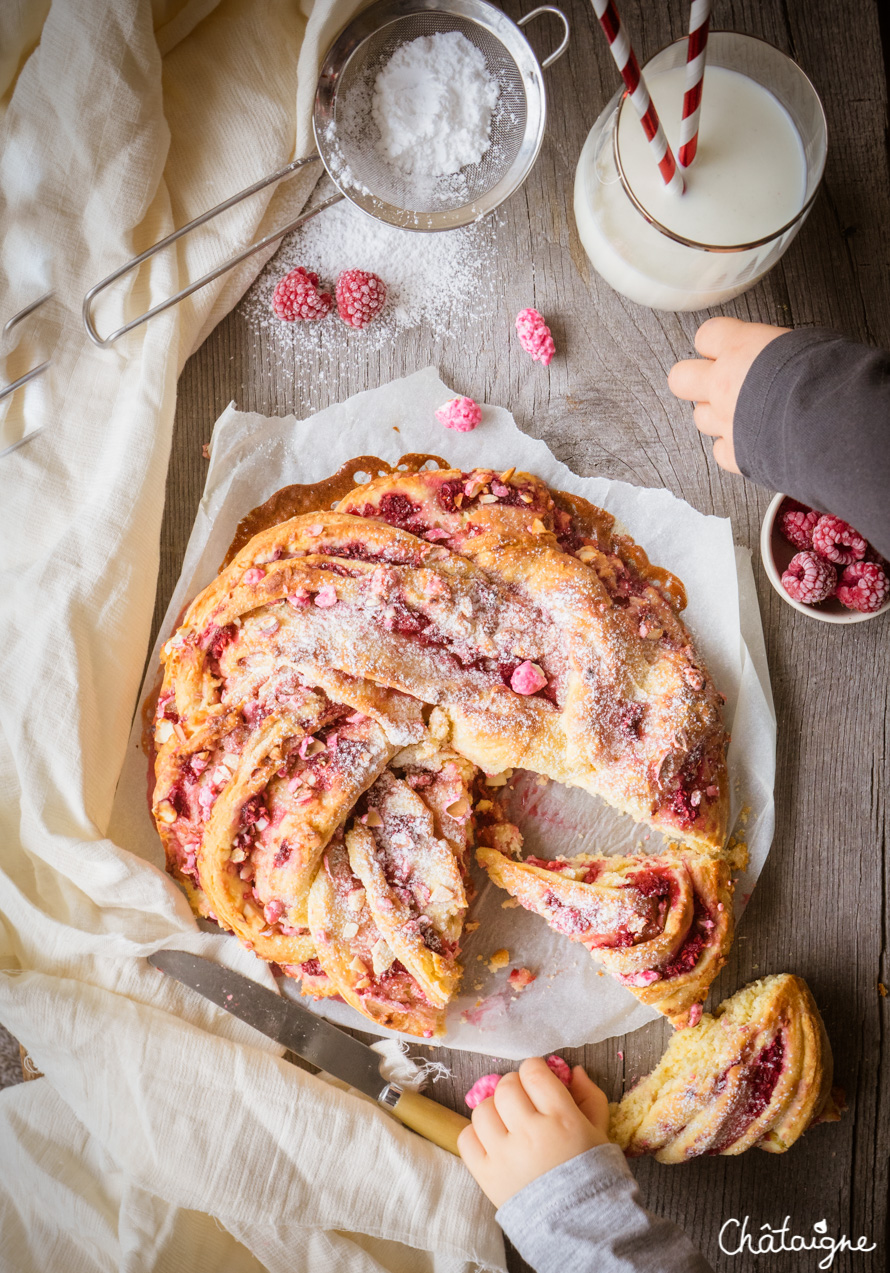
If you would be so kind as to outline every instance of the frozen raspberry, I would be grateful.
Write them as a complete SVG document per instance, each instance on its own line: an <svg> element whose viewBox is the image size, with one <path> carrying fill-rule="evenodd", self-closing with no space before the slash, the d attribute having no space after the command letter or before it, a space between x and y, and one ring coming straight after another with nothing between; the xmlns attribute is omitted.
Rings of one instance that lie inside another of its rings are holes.
<svg viewBox="0 0 890 1273"><path fill-rule="evenodd" d="M572 1074L571 1069L567 1063L560 1057L556 1055L550 1055L545 1058L548 1066L555 1075L566 1087L570 1086Z"/></svg>
<svg viewBox="0 0 890 1273"><path fill-rule="evenodd" d="M355 328L362 328L368 325L382 310L385 304L387 292L386 284L375 274L357 269L350 269L341 273L336 284L336 298L339 317L347 324Z"/></svg>
<svg viewBox="0 0 890 1273"><path fill-rule="evenodd" d="M779 516L779 528L786 539L799 550L812 550L813 545L812 538L814 528L820 517L818 512L787 498L781 506Z"/></svg>
<svg viewBox="0 0 890 1273"><path fill-rule="evenodd" d="M458 431L467 432L474 430L481 421L481 408L474 400L468 397L458 397L446 403L439 409L435 413L436 418L447 428Z"/></svg>
<svg viewBox="0 0 890 1273"><path fill-rule="evenodd" d="M502 1076L494 1073L481 1076L474 1084L465 1095L465 1102L470 1109L474 1109L484 1100L493 1095L494 1091Z"/></svg>
<svg viewBox="0 0 890 1273"><path fill-rule="evenodd" d="M834 566L817 556L815 552L801 552L793 557L781 579L784 589L793 599L804 604L813 604L824 600L831 595L836 585L837 575Z"/></svg>
<svg viewBox="0 0 890 1273"><path fill-rule="evenodd" d="M536 360L548 366L555 353L555 345L549 328L540 313L533 308L526 308L518 314L515 321L516 329L521 346Z"/></svg>
<svg viewBox="0 0 890 1273"><path fill-rule="evenodd" d="M847 565L864 557L868 547L867 541L847 523L832 515L822 515L818 520L813 530L812 549L822 557L839 565Z"/></svg>
<svg viewBox="0 0 890 1273"><path fill-rule="evenodd" d="M299 266L278 281L274 290L272 305L274 313L282 320L290 322L298 320L314 320L322 318L330 311L333 302L330 294L318 291L318 275Z"/></svg>
<svg viewBox="0 0 890 1273"><path fill-rule="evenodd" d="M862 562L851 563L842 572L836 594L839 600L845 607L865 613L874 613L882 607L890 595L890 581L884 569L876 562Z"/></svg>

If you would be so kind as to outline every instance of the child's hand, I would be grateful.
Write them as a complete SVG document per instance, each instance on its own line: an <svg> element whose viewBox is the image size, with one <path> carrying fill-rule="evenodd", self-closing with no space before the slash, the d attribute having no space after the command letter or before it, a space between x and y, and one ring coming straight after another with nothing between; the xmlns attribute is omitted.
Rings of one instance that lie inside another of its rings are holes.
<svg viewBox="0 0 890 1273"><path fill-rule="evenodd" d="M542 1174L593 1147L608 1143L608 1101L579 1065L573 1068L571 1086L568 1090L540 1057L524 1060L518 1072L503 1075L493 1095L479 1104L472 1113L472 1126L461 1131L457 1146L464 1162L487 1196L498 1207Z"/></svg>
<svg viewBox="0 0 890 1273"><path fill-rule="evenodd" d="M696 332L695 347L704 358L677 362L668 375L668 386L678 398L695 402L694 421L700 432L715 438L713 453L718 465L738 474L733 443L733 420L736 404L743 382L755 359L765 346L789 329L725 317L708 319Z"/></svg>

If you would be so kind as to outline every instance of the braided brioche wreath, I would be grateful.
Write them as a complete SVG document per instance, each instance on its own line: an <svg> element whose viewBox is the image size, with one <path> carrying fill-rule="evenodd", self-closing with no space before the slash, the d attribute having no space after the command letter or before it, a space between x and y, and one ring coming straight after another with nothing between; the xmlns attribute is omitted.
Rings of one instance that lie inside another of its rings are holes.
<svg viewBox="0 0 890 1273"><path fill-rule="evenodd" d="M724 853L728 800L722 701L679 616L686 599L679 580L654 566L604 511L522 472L421 467L431 457L406 457L398 469L364 456L323 487L286 489L247 518L227 565L193 602L162 652L164 674L154 722L154 815L172 875L182 884L196 913L214 920L316 997L338 995L377 1024L429 1038L443 1033L444 1010L460 981L459 946L471 888L467 862L474 847L489 877L570 939L581 941L629 990L682 1026L695 1022L732 939L730 864ZM584 789L674 842L661 856L519 860L521 836L505 819L496 794L516 768ZM357 488L351 476L358 467L382 474Z"/></svg>

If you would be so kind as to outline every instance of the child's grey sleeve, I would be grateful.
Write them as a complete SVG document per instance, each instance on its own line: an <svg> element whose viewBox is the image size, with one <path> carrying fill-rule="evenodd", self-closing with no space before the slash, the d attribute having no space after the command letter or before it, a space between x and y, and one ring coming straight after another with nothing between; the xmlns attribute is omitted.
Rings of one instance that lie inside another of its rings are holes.
<svg viewBox="0 0 890 1273"><path fill-rule="evenodd" d="M638 1189L620 1149L612 1144L594 1148L545 1173L507 1201L496 1213L497 1222L522 1256L539 1273L711 1273L711 1266L676 1226L647 1212L641 1204Z"/></svg>
<svg viewBox="0 0 890 1273"><path fill-rule="evenodd" d="M742 473L758 483L851 523L882 555L890 556L890 355L822 329L798 329L782 335L763 348L745 377L734 412L733 439L736 461Z"/></svg>

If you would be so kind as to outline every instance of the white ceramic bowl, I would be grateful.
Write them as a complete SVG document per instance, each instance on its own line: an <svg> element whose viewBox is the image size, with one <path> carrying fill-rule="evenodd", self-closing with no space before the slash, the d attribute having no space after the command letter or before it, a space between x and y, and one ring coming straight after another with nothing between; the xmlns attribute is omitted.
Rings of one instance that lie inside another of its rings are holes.
<svg viewBox="0 0 890 1273"><path fill-rule="evenodd" d="M846 608L834 597L816 605L807 605L793 599L784 589L781 578L792 558L799 550L787 541L776 524L779 509L786 496L779 492L768 505L762 524L760 539L761 556L768 577L773 587L785 603L807 616L829 624L853 624L876 618L890 610L890 598L879 610L869 614Z"/></svg>

